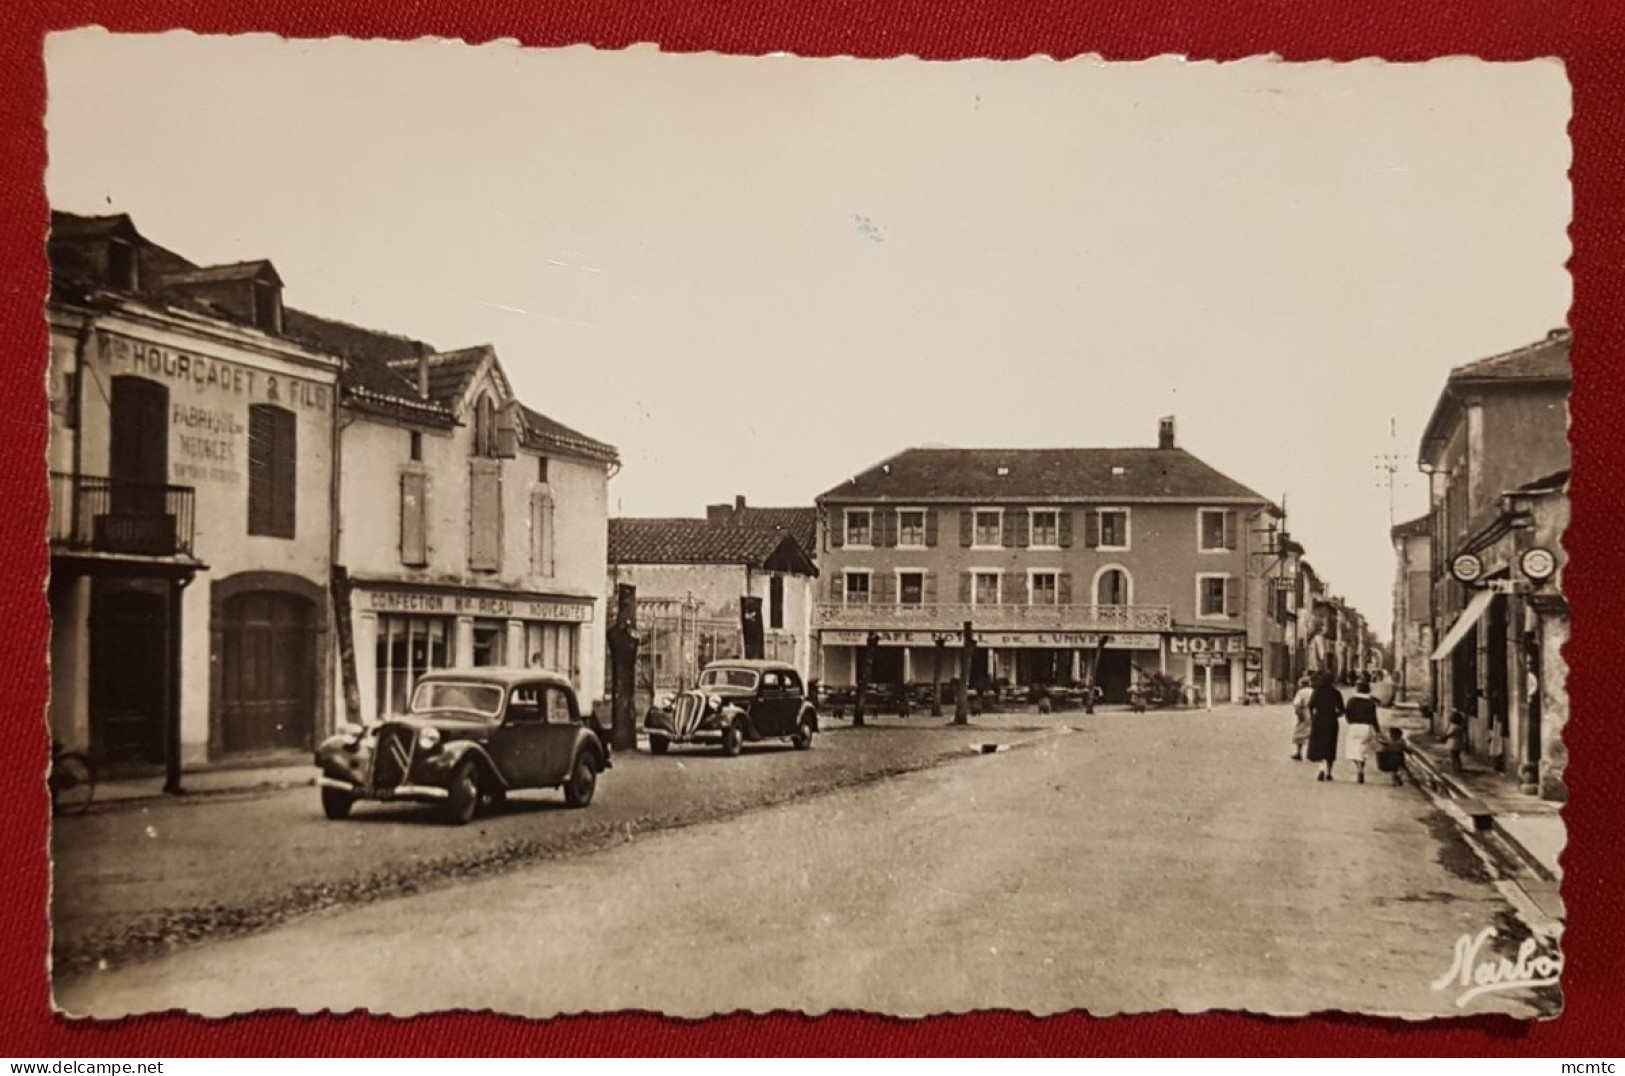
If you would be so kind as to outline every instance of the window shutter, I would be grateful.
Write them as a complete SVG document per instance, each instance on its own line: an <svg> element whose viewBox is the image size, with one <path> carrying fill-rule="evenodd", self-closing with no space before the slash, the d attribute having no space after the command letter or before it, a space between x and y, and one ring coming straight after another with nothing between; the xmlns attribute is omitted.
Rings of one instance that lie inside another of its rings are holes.
<svg viewBox="0 0 1625 1076"><path fill-rule="evenodd" d="M884 547L895 547L897 543L898 517L896 509L887 507L875 509L873 525L878 527L880 531L878 544Z"/></svg>
<svg viewBox="0 0 1625 1076"><path fill-rule="evenodd" d="M844 511L839 508L833 508L829 510L826 526L826 533L829 544L832 548L840 548L844 546L845 518Z"/></svg>
<svg viewBox="0 0 1625 1076"><path fill-rule="evenodd" d="M421 566L427 563L426 534L426 475L418 472L410 472L400 475L400 556L403 564L409 566Z"/></svg>
<svg viewBox="0 0 1625 1076"><path fill-rule="evenodd" d="M509 405L503 407L496 413L494 455L500 458L512 459L517 457L520 431L517 405Z"/></svg>
<svg viewBox="0 0 1625 1076"><path fill-rule="evenodd" d="M1092 549L1097 548L1100 543L1100 529L1098 513L1092 509L1085 509L1085 547Z"/></svg>
<svg viewBox="0 0 1625 1076"><path fill-rule="evenodd" d="M922 580L922 603L926 605L934 605L938 602L937 591L937 581L934 573L926 572Z"/></svg>
<svg viewBox="0 0 1625 1076"><path fill-rule="evenodd" d="M1028 547L1031 543L1031 516L1030 511L1024 509L1016 512L1015 525L1016 545L1020 547Z"/></svg>
<svg viewBox="0 0 1625 1076"><path fill-rule="evenodd" d="M1017 512L1010 509L1006 509L1001 512L1001 545L1005 547L1014 547L1016 536L1015 529Z"/></svg>
<svg viewBox="0 0 1625 1076"><path fill-rule="evenodd" d="M1071 574L1067 572L1059 572L1057 576L1057 603L1063 605L1070 605L1072 601L1072 593Z"/></svg>
<svg viewBox="0 0 1625 1076"><path fill-rule="evenodd" d="M1242 580L1236 577L1227 577L1225 581L1225 600L1224 611L1226 616L1234 617L1240 615L1241 594L1240 587Z"/></svg>
<svg viewBox="0 0 1625 1076"><path fill-rule="evenodd" d="M973 543L974 509L968 508L960 510L959 514L960 520L960 546L969 548Z"/></svg>
<svg viewBox="0 0 1625 1076"><path fill-rule="evenodd" d="M249 459L248 534L290 538L295 536L296 512L296 421L294 413L273 405L258 404L250 406L248 455Z"/></svg>
<svg viewBox="0 0 1625 1076"><path fill-rule="evenodd" d="M830 596L831 601L837 603L843 602L845 597L845 586L844 573L834 572L829 576Z"/></svg>
<svg viewBox="0 0 1625 1076"><path fill-rule="evenodd" d="M494 571L500 568L502 539L501 510L501 477L500 464L482 459L470 461L469 526L468 562L471 570Z"/></svg>
<svg viewBox="0 0 1625 1076"><path fill-rule="evenodd" d="M938 541L939 513L934 509L928 509L925 513L925 544L929 547L935 547Z"/></svg>
<svg viewBox="0 0 1625 1076"><path fill-rule="evenodd" d="M970 572L960 572L960 594L959 603L963 605L969 605L972 600L972 576Z"/></svg>
<svg viewBox="0 0 1625 1076"><path fill-rule="evenodd" d="M880 572L872 577L872 588L875 592L872 596L873 600L879 604L887 605L894 604L896 600L896 577L894 573L888 572Z"/></svg>
<svg viewBox="0 0 1625 1076"><path fill-rule="evenodd" d="M1235 511L1227 510L1224 514L1224 537L1226 549L1233 550L1238 547L1238 536L1237 515Z"/></svg>
<svg viewBox="0 0 1625 1076"><path fill-rule="evenodd" d="M555 573L554 500L547 490L537 490L532 492L531 505L532 570L534 574L543 577L552 577Z"/></svg>
<svg viewBox="0 0 1625 1076"><path fill-rule="evenodd" d="M1063 509L1057 511L1058 523L1059 545L1063 548L1071 548L1073 539L1073 515L1071 511Z"/></svg>
<svg viewBox="0 0 1625 1076"><path fill-rule="evenodd" d="M274 412L275 420L274 454L272 462L274 497L274 533L292 539L296 533L297 472L296 418L292 411L279 410Z"/></svg>
<svg viewBox="0 0 1625 1076"><path fill-rule="evenodd" d="M1028 586L1028 577L1025 572L1016 571L1008 573L1004 599L1006 604L1025 604L1029 601Z"/></svg>

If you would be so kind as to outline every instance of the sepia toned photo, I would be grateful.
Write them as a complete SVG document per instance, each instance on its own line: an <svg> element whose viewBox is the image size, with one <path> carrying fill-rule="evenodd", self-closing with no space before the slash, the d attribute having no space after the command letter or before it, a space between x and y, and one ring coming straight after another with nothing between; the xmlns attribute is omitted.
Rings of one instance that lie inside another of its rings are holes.
<svg viewBox="0 0 1625 1076"><path fill-rule="evenodd" d="M51 985L63 1015L489 1011L530 1018L635 1010L691 1019L726 1013L1199 1012L1548 1020L1561 1014L1569 355L1569 84L1559 61L1383 63L810 58L409 42L119 34L87 27L46 38L50 479Z"/></svg>

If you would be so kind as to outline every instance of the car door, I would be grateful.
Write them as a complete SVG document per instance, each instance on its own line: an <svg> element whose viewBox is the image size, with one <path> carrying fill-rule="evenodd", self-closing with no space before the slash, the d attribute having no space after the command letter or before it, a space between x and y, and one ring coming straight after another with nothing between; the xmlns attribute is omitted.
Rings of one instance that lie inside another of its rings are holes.
<svg viewBox="0 0 1625 1076"><path fill-rule="evenodd" d="M793 715L786 712L793 703L786 696L784 675L778 670L766 670L761 674L756 701L752 708L752 722L757 735L764 737L775 737L788 735L793 724Z"/></svg>
<svg viewBox="0 0 1625 1076"><path fill-rule="evenodd" d="M582 729L572 693L556 685L545 685L540 688L541 709L544 718L538 760L540 784L559 784L569 775L575 749Z"/></svg>
<svg viewBox="0 0 1625 1076"><path fill-rule="evenodd" d="M523 788L548 783L545 777L548 731L542 685L526 684L511 687L502 723L493 735L491 743L493 760L510 787Z"/></svg>
<svg viewBox="0 0 1625 1076"><path fill-rule="evenodd" d="M798 673L787 671L783 674L786 708L785 726L782 735L791 735L796 731L802 710L808 699Z"/></svg>

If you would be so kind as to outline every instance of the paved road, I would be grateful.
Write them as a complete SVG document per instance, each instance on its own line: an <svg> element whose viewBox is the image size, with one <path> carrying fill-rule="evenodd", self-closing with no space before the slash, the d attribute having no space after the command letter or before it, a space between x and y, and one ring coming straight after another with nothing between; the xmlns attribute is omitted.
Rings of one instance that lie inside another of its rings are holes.
<svg viewBox="0 0 1625 1076"><path fill-rule="evenodd" d="M557 791L517 793L509 809L460 829L441 825L434 809L409 805L361 805L344 824L324 819L313 787L233 797L208 796L120 806L55 821L53 921L55 964L66 969L169 951L174 944L269 926L313 909L356 904L597 848L656 830L726 818L762 806L960 757L978 740L1016 741L1032 734L1037 717L989 719L980 727L944 729L944 719L922 718L859 730L835 728L804 753L779 744L748 746L741 758L727 759L710 749L674 750L670 756L622 755L601 781L596 802L585 811L567 809Z"/></svg>
<svg viewBox="0 0 1625 1076"><path fill-rule="evenodd" d="M915 1015L989 1007L1112 1012L1219 1007L1289 1014L1338 1009L1411 1016L1504 1012L1527 1018L1548 1010L1553 999L1526 991L1483 994L1463 1011L1429 985L1448 968L1458 937L1489 927L1520 929L1457 829L1418 791L1344 781L1318 785L1312 765L1288 761L1283 709L1229 708L1206 714L1097 715L1029 745L615 847L436 892L303 919L284 928L58 984L58 1003L68 1011L108 1017L178 1007L212 1016L264 1007L409 1013L454 1007L536 1016L633 1008L693 1017L718 1011L851 1008Z"/></svg>

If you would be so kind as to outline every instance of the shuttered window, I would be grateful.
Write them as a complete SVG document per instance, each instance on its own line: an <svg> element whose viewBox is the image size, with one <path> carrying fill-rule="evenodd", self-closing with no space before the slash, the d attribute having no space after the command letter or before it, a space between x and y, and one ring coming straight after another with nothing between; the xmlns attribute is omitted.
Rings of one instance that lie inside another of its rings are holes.
<svg viewBox="0 0 1625 1076"><path fill-rule="evenodd" d="M418 472L410 472L401 474L400 485L400 557L403 565L414 567L424 566L427 562L426 519L426 475Z"/></svg>
<svg viewBox="0 0 1625 1076"><path fill-rule="evenodd" d="M293 412L273 405L258 404L250 406L248 456L248 534L291 539L296 535L296 467L297 453L296 420Z"/></svg>
<svg viewBox="0 0 1625 1076"><path fill-rule="evenodd" d="M502 537L501 498L501 464L494 460L477 459L470 461L469 528L468 560L470 571L496 571L500 569Z"/></svg>
<svg viewBox="0 0 1625 1076"><path fill-rule="evenodd" d="M533 573L540 577L549 578L555 575L554 500L547 490L537 490L532 492L530 529Z"/></svg>

